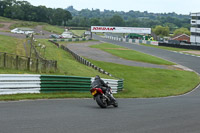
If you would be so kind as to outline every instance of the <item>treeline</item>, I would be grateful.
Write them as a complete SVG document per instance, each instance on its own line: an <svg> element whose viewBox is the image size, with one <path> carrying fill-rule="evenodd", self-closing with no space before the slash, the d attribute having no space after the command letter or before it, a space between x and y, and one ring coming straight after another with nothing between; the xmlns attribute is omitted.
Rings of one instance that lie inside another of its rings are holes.
<svg viewBox="0 0 200 133"><path fill-rule="evenodd" d="M190 19L189 15L179 15L175 13L148 13L147 11L143 12L135 11L130 11L128 12L108 10L100 11L99 9L91 10L87 9L83 9L80 11L75 10L72 5L66 9L66 10L70 11L73 17L73 19L68 21L66 25L73 26L79 26L88 27L92 25L119 26L140 27L149 27L153 28L159 25L167 27L169 27L170 31L174 31L175 29L183 27L189 29L190 27Z"/></svg>
<svg viewBox="0 0 200 133"><path fill-rule="evenodd" d="M37 7L30 4L29 2L25 1L7 0L0 0L0 16L6 17L9 18L23 20L28 21L45 22L54 25L63 25L65 26L67 21L70 19L72 19L72 16L70 12L60 8L55 9L49 8L44 7L46 6L39 6Z"/></svg>

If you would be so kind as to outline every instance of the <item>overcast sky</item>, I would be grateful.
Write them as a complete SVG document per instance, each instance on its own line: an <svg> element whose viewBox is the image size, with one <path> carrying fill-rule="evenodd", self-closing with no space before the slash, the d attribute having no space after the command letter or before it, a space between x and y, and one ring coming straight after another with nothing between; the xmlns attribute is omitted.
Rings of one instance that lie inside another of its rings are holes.
<svg viewBox="0 0 200 133"><path fill-rule="evenodd" d="M29 1L31 4L36 6L41 5L45 5L46 7L57 8L67 8L67 7L72 5L75 9L79 10L88 8L89 9L99 9L102 11L105 9L109 10L120 11L130 11L128 10L141 11L141 12L146 11L156 13L163 13L174 12L178 14L190 14L190 12L200 12L200 0L26 0L24 1Z"/></svg>

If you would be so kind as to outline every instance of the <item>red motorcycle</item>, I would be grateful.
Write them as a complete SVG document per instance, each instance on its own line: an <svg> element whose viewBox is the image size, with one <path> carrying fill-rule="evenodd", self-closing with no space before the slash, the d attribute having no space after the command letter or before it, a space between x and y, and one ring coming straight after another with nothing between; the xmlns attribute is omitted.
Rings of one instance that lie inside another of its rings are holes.
<svg viewBox="0 0 200 133"><path fill-rule="evenodd" d="M111 91L111 87L110 90L110 91L106 93L103 92L101 88L92 87L92 89L90 91L93 96L94 96L94 100L96 100L97 104L102 108L106 108L108 106L113 105L114 107L118 107L118 104L116 100L112 95Z"/></svg>

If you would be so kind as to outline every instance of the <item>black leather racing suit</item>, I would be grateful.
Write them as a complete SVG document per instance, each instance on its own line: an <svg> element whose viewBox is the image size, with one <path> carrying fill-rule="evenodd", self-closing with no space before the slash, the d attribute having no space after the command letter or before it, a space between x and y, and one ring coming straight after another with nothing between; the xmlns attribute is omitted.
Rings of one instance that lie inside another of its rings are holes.
<svg viewBox="0 0 200 133"><path fill-rule="evenodd" d="M101 88L104 93L105 94L109 96L114 103L115 99L113 96L109 86L99 77L95 77L95 79L92 83L92 87L97 88Z"/></svg>
<svg viewBox="0 0 200 133"><path fill-rule="evenodd" d="M95 88L101 88L104 93L106 93L106 91L109 91L109 86L100 78L95 78L95 79L92 83L93 88L95 85Z"/></svg>

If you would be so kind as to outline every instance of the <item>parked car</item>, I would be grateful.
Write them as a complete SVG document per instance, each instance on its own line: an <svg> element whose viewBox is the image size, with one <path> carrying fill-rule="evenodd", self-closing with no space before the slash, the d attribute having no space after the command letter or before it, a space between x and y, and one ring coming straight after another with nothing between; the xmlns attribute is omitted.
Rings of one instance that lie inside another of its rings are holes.
<svg viewBox="0 0 200 133"><path fill-rule="evenodd" d="M62 38L62 36L56 34L52 34L48 37L52 38L56 38L57 39Z"/></svg>
<svg viewBox="0 0 200 133"><path fill-rule="evenodd" d="M64 32L60 35L64 38L73 38L73 33L69 32Z"/></svg>

